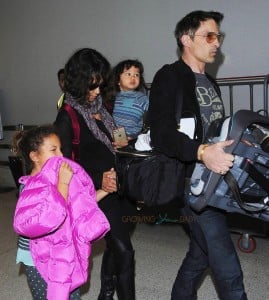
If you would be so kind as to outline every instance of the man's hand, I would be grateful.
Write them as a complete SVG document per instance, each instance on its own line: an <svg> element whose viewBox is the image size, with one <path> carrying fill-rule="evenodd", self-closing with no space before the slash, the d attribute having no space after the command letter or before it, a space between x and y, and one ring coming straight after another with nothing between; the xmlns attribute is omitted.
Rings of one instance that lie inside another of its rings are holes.
<svg viewBox="0 0 269 300"><path fill-rule="evenodd" d="M204 149L203 154L203 162L208 169L216 173L222 174L222 175L226 174L233 165L234 158L233 154L225 153L224 148L231 145L233 142L233 140L227 140L229 141L224 141L220 142L210 145Z"/></svg>

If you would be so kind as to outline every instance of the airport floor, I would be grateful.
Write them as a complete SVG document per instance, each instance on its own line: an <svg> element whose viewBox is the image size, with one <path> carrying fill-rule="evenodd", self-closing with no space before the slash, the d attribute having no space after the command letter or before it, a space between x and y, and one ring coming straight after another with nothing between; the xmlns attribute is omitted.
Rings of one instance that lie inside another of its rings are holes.
<svg viewBox="0 0 269 300"><path fill-rule="evenodd" d="M138 221L132 239L136 253L136 300L169 300L172 285L182 260L187 250L189 240L182 226L178 224L176 219L165 216L160 216L168 222L155 223L161 219L158 216L149 214L147 217L138 216L128 221ZM16 190L13 190L0 193L0 300L30 300L31 296L27 285L26 278L20 266L15 263L17 237L12 228L12 222L14 210L16 203ZM236 247L239 254L244 274L244 281L249 300L269 300L269 240L266 234L261 229L257 230L257 224L251 227L252 219L247 221L248 225L253 229L254 236L256 241L256 249L250 253L245 253L241 251ZM102 254L104 247L104 243L102 239L94 244L91 259L91 268L89 280L82 288L82 300L96 300L100 287L100 267ZM209 272L208 272L201 283L198 294L198 300L215 300L219 299L216 293L213 282ZM231 232L232 237L235 244L240 236L238 233ZM240 224L237 223L239 231L245 232L240 229Z"/></svg>

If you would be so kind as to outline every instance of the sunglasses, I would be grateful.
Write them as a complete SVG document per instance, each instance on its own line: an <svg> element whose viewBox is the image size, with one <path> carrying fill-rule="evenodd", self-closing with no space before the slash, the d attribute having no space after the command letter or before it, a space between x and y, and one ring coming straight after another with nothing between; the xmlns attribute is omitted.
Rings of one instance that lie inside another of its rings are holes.
<svg viewBox="0 0 269 300"><path fill-rule="evenodd" d="M224 35L220 33L210 32L206 33L208 34L202 35L196 34L190 35L191 37L198 36L206 38L207 43L210 43L208 44L215 42L216 40L216 38L221 45L222 41L223 43Z"/></svg>

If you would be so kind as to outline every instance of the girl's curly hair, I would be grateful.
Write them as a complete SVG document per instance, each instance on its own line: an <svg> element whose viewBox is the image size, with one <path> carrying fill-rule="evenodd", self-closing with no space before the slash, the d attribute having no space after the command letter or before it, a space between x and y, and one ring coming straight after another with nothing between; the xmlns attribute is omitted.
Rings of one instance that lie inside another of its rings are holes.
<svg viewBox="0 0 269 300"><path fill-rule="evenodd" d="M33 167L33 163L30 157L30 152L34 151L38 151L40 147L43 143L44 139L45 138L53 134L58 135L56 128L52 125L40 125L28 130L19 131L13 135L13 147L12 149L15 154L22 157L26 173L27 175L32 171Z"/></svg>

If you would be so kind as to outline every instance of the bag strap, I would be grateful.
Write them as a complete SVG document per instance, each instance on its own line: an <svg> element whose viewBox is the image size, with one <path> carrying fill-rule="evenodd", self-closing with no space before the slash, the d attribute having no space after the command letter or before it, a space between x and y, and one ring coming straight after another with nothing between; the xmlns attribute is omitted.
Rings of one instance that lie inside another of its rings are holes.
<svg viewBox="0 0 269 300"><path fill-rule="evenodd" d="M258 208L247 204L246 201L251 200L244 196L247 196L241 193L240 194L240 190L238 184L233 175L229 170L225 175L224 178L225 181L231 190L234 196L237 203L238 203L239 207L249 212L260 212L266 209L268 206L267 204L261 203L258 202L258 203L263 206ZM256 202L262 198L260 197L258 197L259 199L256 198L257 200ZM252 196L248 198L254 198L256 197L254 196ZM250 201L254 203L253 199Z"/></svg>
<svg viewBox="0 0 269 300"><path fill-rule="evenodd" d="M72 152L72 158L73 160L78 162L79 160L79 153L80 135L80 126L78 120L77 115L74 109L68 104L64 103L64 105L62 106L67 112L70 117L72 124L73 133L72 144L73 151Z"/></svg>
<svg viewBox="0 0 269 300"><path fill-rule="evenodd" d="M247 160L247 164L245 170L250 176L252 178L257 182L258 182L261 187L269 194L269 182L268 178L267 178L259 171L258 170L250 160Z"/></svg>

